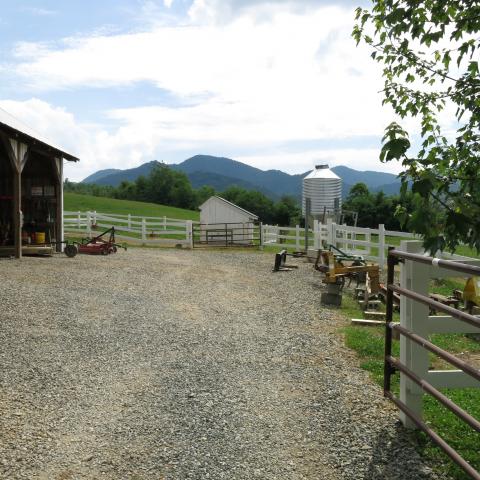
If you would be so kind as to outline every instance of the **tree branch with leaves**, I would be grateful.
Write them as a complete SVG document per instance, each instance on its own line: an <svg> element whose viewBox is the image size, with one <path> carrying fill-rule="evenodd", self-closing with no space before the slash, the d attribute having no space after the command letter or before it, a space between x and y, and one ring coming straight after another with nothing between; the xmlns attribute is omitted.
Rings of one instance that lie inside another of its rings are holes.
<svg viewBox="0 0 480 480"><path fill-rule="evenodd" d="M357 43L364 42L372 48L372 58L383 66L383 105L390 105L401 120L407 117L420 118L421 147L413 154L408 132L397 122L392 122L386 129L380 156L382 162L401 160L403 168L401 175L403 192L410 188L418 197L415 213L408 213L399 208L396 213L409 229L422 235L425 247L432 252L445 249L453 251L460 243L464 243L480 252L480 100L479 57L480 1L464 0L373 0L371 9L357 8L356 21L352 34ZM441 111L452 112L447 125L441 123Z"/></svg>

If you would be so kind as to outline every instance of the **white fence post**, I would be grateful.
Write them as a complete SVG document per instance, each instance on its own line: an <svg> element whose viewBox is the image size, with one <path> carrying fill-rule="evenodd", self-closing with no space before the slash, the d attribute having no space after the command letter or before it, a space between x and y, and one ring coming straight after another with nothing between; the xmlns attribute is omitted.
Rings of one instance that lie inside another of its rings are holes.
<svg viewBox="0 0 480 480"><path fill-rule="evenodd" d="M192 249L193 249L193 224L192 220L187 220L186 223L186 239L188 243L189 248Z"/></svg>
<svg viewBox="0 0 480 480"><path fill-rule="evenodd" d="M166 226L167 221L167 217L165 215L163 218L163 230L166 230L167 228L167 224Z"/></svg>
<svg viewBox="0 0 480 480"><path fill-rule="evenodd" d="M79 231L81 228L81 213L79 210L77 213L77 227Z"/></svg>
<svg viewBox="0 0 480 480"><path fill-rule="evenodd" d="M144 218L142 218L142 223L141 227L142 231L142 241L145 242L147 237L147 230L146 219Z"/></svg>
<svg viewBox="0 0 480 480"><path fill-rule="evenodd" d="M295 236L295 245L296 251L300 251L301 246L300 245L300 226L298 225L296 225Z"/></svg>
<svg viewBox="0 0 480 480"><path fill-rule="evenodd" d="M91 237L92 229L92 224L91 213L92 212L88 211L86 213L86 232L88 237Z"/></svg>
<svg viewBox="0 0 480 480"><path fill-rule="evenodd" d="M332 229L332 223L331 219L327 219L327 239L326 239L328 244L333 244Z"/></svg>
<svg viewBox="0 0 480 480"><path fill-rule="evenodd" d="M93 225L97 225L97 212L95 211L93 211Z"/></svg>
<svg viewBox="0 0 480 480"><path fill-rule="evenodd" d="M337 227L336 223L332 222L331 225L331 240L332 238L331 245L333 245L335 248L337 245Z"/></svg>
<svg viewBox="0 0 480 480"><path fill-rule="evenodd" d="M128 214L127 227L130 232L131 230L131 214Z"/></svg>
<svg viewBox="0 0 480 480"><path fill-rule="evenodd" d="M345 235L346 233L344 229L342 229L342 225L340 225L336 224L336 232L335 234L336 244L335 246L343 250L345 249Z"/></svg>
<svg viewBox="0 0 480 480"><path fill-rule="evenodd" d="M385 225L381 223L378 227L379 232L378 237L378 263L380 268L383 272L385 265Z"/></svg>
<svg viewBox="0 0 480 480"><path fill-rule="evenodd" d="M365 241L367 242L367 246L364 248L366 249L365 254L369 256L371 255L371 232L369 232L365 234Z"/></svg>
<svg viewBox="0 0 480 480"><path fill-rule="evenodd" d="M400 306L400 325L418 335L428 339L428 320L429 310L427 306L401 295ZM402 335L400 335L400 361L408 368L421 378L426 378L429 364L428 351ZM421 263L407 260L401 266L401 286L422 295L428 296L429 274L429 266ZM423 393L422 389L403 374L400 374L400 400L405 403L408 408L421 417L422 413L422 399ZM418 241L402 241L399 250L411 253L422 253L422 243ZM408 428L416 428L415 424L401 411L400 418L404 426Z"/></svg>
<svg viewBox="0 0 480 480"><path fill-rule="evenodd" d="M319 233L319 221L316 219L314 219L313 226L313 232L314 240L313 242L314 250L316 250L320 249L320 244Z"/></svg>

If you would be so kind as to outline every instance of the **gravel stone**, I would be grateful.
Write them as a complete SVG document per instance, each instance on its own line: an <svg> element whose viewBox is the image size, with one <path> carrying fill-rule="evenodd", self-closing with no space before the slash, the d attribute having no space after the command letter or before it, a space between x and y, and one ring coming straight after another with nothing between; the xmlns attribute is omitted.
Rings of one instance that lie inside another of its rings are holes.
<svg viewBox="0 0 480 480"><path fill-rule="evenodd" d="M106 257L79 255L72 260L60 254L50 258L25 258L20 261L1 260L0 387L0 479L58 480L83 479L181 480L188 479L266 479L271 480L329 479L439 479L416 452L410 435L397 423L398 413L360 367L353 353L345 348L338 329L347 322L336 313L320 306L320 278L311 265L297 259L298 271L272 273L273 256L256 252L193 250L134 249Z"/></svg>

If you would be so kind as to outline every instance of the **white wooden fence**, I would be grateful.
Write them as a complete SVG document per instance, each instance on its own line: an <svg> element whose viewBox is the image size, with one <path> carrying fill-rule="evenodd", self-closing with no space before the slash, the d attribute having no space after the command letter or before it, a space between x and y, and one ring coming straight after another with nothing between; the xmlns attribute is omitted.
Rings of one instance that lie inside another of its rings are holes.
<svg viewBox="0 0 480 480"><path fill-rule="evenodd" d="M480 383L472 377L460 370L429 370L429 351L401 334L400 341L400 361L420 378L425 380L437 389L448 388L480 387ZM480 333L480 329L459 320L450 316L430 316L428 306L401 295L400 308L400 325L415 334L427 339L434 333ZM401 267L400 286L427 297L431 278L469 277L467 275L451 270L409 260L405 260ZM424 392L422 388L402 373L400 377L400 399L409 409L420 417L422 416L422 400ZM410 253L423 253L421 241L402 241L398 250ZM415 425L409 417L401 412L401 419L404 425L414 429ZM480 260L469 258L461 261L471 265L480 265Z"/></svg>
<svg viewBox="0 0 480 480"><path fill-rule="evenodd" d="M192 220L182 220L163 217L143 217L131 215L107 214L94 211L80 212L64 211L64 232L71 234L77 234L83 236L92 237L114 226L117 239L144 245L171 246L179 244L192 248Z"/></svg>
<svg viewBox="0 0 480 480"><path fill-rule="evenodd" d="M173 246L178 244L193 248L193 223L198 223L191 220L184 220L161 217L136 216L128 214L107 214L94 211L64 211L64 231L68 233L91 237L110 227L114 226L116 231L116 237L121 240L147 245ZM354 227L332 223L323 224L315 220L313 227L308 233L308 241L309 249L317 250L325 244L332 245L354 255L362 255L367 259L377 262L382 269L385 264L388 247L392 246L392 237L407 239L417 239L416 235L406 232L390 231L385 229L384 225L380 225L377 229ZM305 229L299 226L291 227L283 227L260 224L261 232L261 246L279 246L283 248L293 248L298 251L305 249ZM454 254L450 259L462 260L469 258Z"/></svg>
<svg viewBox="0 0 480 480"><path fill-rule="evenodd" d="M378 263L382 269L385 265L388 248L394 245L392 236L403 240L418 239L417 235L407 232L403 232L386 230L384 225L380 224L377 229L338 225L333 223L322 224L315 219L313 227L308 233L308 239L309 249L317 250L325 244L334 246L350 254L363 256L367 259ZM302 251L305 247L305 229L298 226L294 227L283 227L267 225L263 225L262 240L263 245L280 246L284 248L290 247ZM449 255L449 259L463 260L469 258L459 255Z"/></svg>

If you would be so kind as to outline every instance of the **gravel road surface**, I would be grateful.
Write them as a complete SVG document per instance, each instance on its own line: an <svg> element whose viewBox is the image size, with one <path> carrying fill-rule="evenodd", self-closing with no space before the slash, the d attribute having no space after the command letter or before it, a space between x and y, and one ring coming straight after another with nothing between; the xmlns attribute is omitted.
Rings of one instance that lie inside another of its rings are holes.
<svg viewBox="0 0 480 480"><path fill-rule="evenodd" d="M272 274L273 256L253 252L134 249L106 257L78 256L72 260L64 256L0 261L0 479L56 480L83 479L178 479L328 479L437 479L417 455L409 439L396 422L398 414L359 367L354 355L345 348L337 330L347 321L319 305L320 282L311 265L298 260L299 270Z"/></svg>

